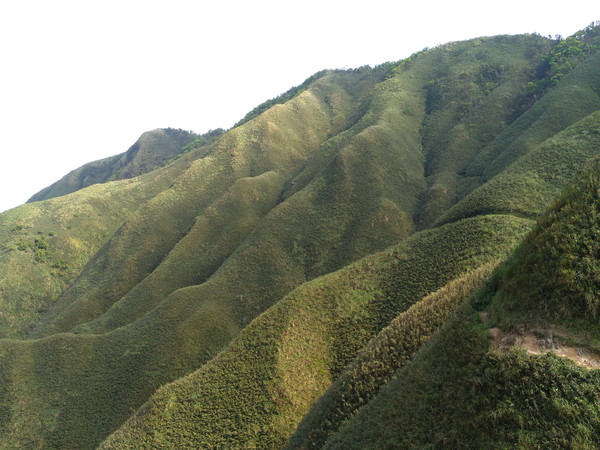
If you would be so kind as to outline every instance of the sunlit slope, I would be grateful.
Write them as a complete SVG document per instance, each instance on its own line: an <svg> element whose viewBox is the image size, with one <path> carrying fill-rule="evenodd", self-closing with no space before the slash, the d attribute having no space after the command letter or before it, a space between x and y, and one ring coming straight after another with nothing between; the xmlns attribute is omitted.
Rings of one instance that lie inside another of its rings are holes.
<svg viewBox="0 0 600 450"><path fill-rule="evenodd" d="M585 101L569 104L563 119L560 105L528 102L527 83L536 77L536 67L554 43L537 35L491 37L441 46L396 63L347 71L323 71L279 99L267 102L235 128L183 154L173 162L131 180L96 185L56 199L25 206L40 208L102 194L108 208L89 215L89 224L102 230L104 216L125 206L110 199L111 189L138 185L138 196L90 252L51 300L43 291L31 317L40 316L27 341L0 340L0 446L92 448L121 426L159 387L171 382L116 435L131 446L173 444L178 438L189 446L214 445L281 447L318 397L339 380L310 417L328 417L340 399L346 409L314 434L308 419L304 442L323 442L357 411L421 345L472 287L468 277L448 286L417 307L416 303L467 271L502 256L521 236L564 183L596 150L598 119ZM509 209L502 203L502 178L521 179L532 171L542 179L534 200L514 188ZM451 207L487 186L494 195L485 209L479 199L464 219L441 220ZM390 354L385 338L418 317L425 318L407 336L405 357ZM527 152L505 151L499 140L510 129L512 142L536 136ZM497 177L489 179L477 166L491 154L505 155L496 163ZM572 83L566 77L546 94L561 103L572 97L552 93ZM31 234L30 261L21 272L29 273L41 244ZM368 360L363 373L351 362L357 355ZM542 111L515 128L523 117L536 107ZM543 132L547 117L558 117L555 127ZM465 286L456 296L443 294L456 285ZM449 302L441 316L435 301ZM554 160L537 165L535 155ZM56 212L49 208L44 215L49 221ZM28 286L25 277L15 298ZM241 396L235 385L248 386ZM375 338L393 320L392 328Z"/></svg>
<svg viewBox="0 0 600 450"><path fill-rule="evenodd" d="M168 187L172 174L179 170L175 165L163 173L150 175L143 179L127 180L99 185L71 195L46 201L23 205L0 214L0 324L0 337L14 337L25 334L47 311L80 273L84 266L128 218L134 214L138 207L150 198Z"/></svg>
<svg viewBox="0 0 600 450"><path fill-rule="evenodd" d="M339 271L309 282L294 290L282 301L254 320L228 348L198 371L161 389L140 411L104 444L108 448L193 446L231 448L250 447L281 448L316 398L323 393L363 346L393 317L464 271L503 255L529 228L529 221L503 216L478 218L416 234L401 244L366 258ZM456 305L449 302L445 312L432 303L425 311L409 313L413 321L431 315L434 329Z"/></svg>
<svg viewBox="0 0 600 450"><path fill-rule="evenodd" d="M505 351L491 350L491 327L497 333L509 333L517 343L520 337L530 332L553 339L559 345L570 345L580 349L579 354L600 350L596 312L598 303L598 274L600 270L598 231L600 227L600 161L595 159L550 209L508 262L496 274L494 280L459 312L387 386L328 442L325 448L362 448L442 446L456 448L511 448L515 447L552 448L564 447L597 448L600 443L600 372L576 366L574 362L551 353L532 355L516 347Z"/></svg>
<svg viewBox="0 0 600 450"><path fill-rule="evenodd" d="M347 74L332 74L284 105L277 105L255 119L223 135L206 156L193 162L168 190L146 203L119 231L90 265L37 330L35 336L68 330L101 315L156 269L156 277L172 277L159 266L176 264L181 283L174 279L157 293L150 287L151 295L130 295L116 307L120 308L119 318L106 318L107 323L133 320L150 310L175 288L201 284L217 271L211 282L211 296L221 296L225 303L239 305L241 316L252 318L293 286L311 277L338 268L363 254L385 247L412 231L410 212L403 210L406 204L414 203L418 190L412 179L404 183L392 179L393 173L379 167L369 151L377 152L377 146L360 153L344 147L333 161L302 193L280 204L281 194L289 177L300 168L304 159L332 134L332 124L345 125L338 115L352 110L352 97L335 82L337 77L365 76L358 72ZM230 214L231 237L223 232L216 244L205 224L212 218L222 214ZM405 162L401 152L399 156L379 150L380 157L392 168ZM341 246L342 241L353 245L354 253L348 255ZM366 211L354 215L359 201L368 204ZM384 195L397 184L405 187L396 189L397 198ZM252 203L241 202L238 196L252 194ZM122 316L123 307L132 309L133 317ZM206 259L198 254L210 247ZM231 270L235 270L236 277L225 276ZM365 220L372 229L359 234L366 227ZM97 283L106 276L106 283ZM338 252L328 250L338 247Z"/></svg>
<svg viewBox="0 0 600 450"><path fill-rule="evenodd" d="M185 151L191 150L194 146L194 140L200 138L194 134L183 130L167 129L157 129L142 134L138 140L127 152L89 163L71 172L56 182L32 196L28 202L40 201L68 194L94 184L110 181L131 178L148 172L166 163L170 159L175 158Z"/></svg>
<svg viewBox="0 0 600 450"><path fill-rule="evenodd" d="M286 448L320 448L326 441L331 436L363 406L368 403L391 378L397 370L410 360L413 356L431 336L458 308L489 276L496 263L492 262L481 265L478 269L470 271L450 282L442 288L418 301L407 310L402 312L358 353L356 358L343 370L331 386L311 407L286 445Z"/></svg>

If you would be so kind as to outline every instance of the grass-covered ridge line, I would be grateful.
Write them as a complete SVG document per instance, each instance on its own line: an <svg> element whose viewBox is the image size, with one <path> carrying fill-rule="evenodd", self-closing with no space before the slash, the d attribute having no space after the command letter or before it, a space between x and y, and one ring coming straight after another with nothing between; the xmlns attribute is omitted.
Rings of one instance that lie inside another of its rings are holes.
<svg viewBox="0 0 600 450"><path fill-rule="evenodd" d="M505 254L529 228L528 221L501 216L469 220L415 235L402 244L366 258L346 268L303 285L292 292L285 299L254 320L226 350L198 371L161 389L137 414L104 444L107 448L126 448L140 445L150 447L179 445L192 446L198 441L207 446L226 447L256 446L260 448L280 448L290 436L297 424L317 397L324 392L363 346L393 317L463 272ZM433 328L444 312L431 306L424 312L420 306L408 314L413 317L422 313L431 317ZM439 255L438 248L449 246L443 259L433 255ZM423 330L416 339L425 338L427 331ZM456 302L450 300L446 314Z"/></svg>
<svg viewBox="0 0 600 450"><path fill-rule="evenodd" d="M442 288L424 298L399 315L370 342L344 370L329 389L319 399L305 416L292 437L287 443L286 448L320 448L326 441L329 436L333 435L344 422L352 418L358 409L369 402L401 366L406 363L447 319L487 278L497 263L491 262L484 265L455 279Z"/></svg>
<svg viewBox="0 0 600 450"><path fill-rule="evenodd" d="M598 202L600 168L597 158L577 177L576 181L548 211L506 264L498 269L492 281L427 343L412 362L402 368L378 396L328 440L324 448L360 448L440 446L456 448L557 448L561 447L596 448L600 443L600 371L578 367L571 361L553 354L531 355L520 349L513 348L507 352L490 351L490 326L499 325L513 330L522 327L560 327L561 331L584 343L597 342L597 322L593 315L596 276L593 271L598 264L599 241L593 235L599 229ZM575 273L587 274L581 285L568 276ZM482 322L482 314L492 310L490 318ZM586 270L574 268L585 264Z"/></svg>
<svg viewBox="0 0 600 450"><path fill-rule="evenodd" d="M576 329L597 346L600 336L596 331L600 315L600 158L594 158L578 176L576 185L569 186L523 243L505 268L505 279L493 303L494 316L499 323L507 315L505 327L518 318L532 327L551 324Z"/></svg>
<svg viewBox="0 0 600 450"><path fill-rule="evenodd" d="M231 130L186 144L162 166L130 179L100 183L51 200L30 203L0 216L0 275L10 273L12 288L0 291L0 302L26 308L6 322L7 335L29 340L0 340L0 447L92 448L116 432L106 445L159 445L281 448L306 416L308 425L299 435L317 445L338 437L384 394L397 375L421 366L422 345L464 295L458 288L453 296L443 289L420 302L464 273L505 255L521 238L563 185L597 151L598 55L583 60L533 105L524 101L536 67L555 43L535 34L474 39L420 52L407 60L373 68L324 72ZM478 325L479 316L467 311L465 339L487 353L489 324ZM390 338L393 333L406 346L398 353ZM504 309L494 324L511 323ZM72 248L70 238L79 239L82 249ZM483 296L471 308L484 309ZM3 270L16 262L20 271ZM33 292L34 301L20 301ZM330 394L314 404L331 387Z"/></svg>

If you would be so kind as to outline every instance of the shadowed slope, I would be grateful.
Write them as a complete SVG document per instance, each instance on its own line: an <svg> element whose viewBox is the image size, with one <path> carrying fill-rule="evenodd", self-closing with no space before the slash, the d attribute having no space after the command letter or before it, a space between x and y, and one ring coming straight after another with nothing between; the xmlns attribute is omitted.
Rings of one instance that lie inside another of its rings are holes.
<svg viewBox="0 0 600 450"><path fill-rule="evenodd" d="M487 128L495 136L487 145L476 148L478 152L471 160L455 156L454 162L463 161L457 171L459 183L454 185L454 175L448 174L447 167L454 167L451 159L452 151L442 152L442 178L450 180L450 184L441 181L428 193L420 214L424 223L437 217L437 223L443 223L476 214L483 214L493 211L513 211L521 214L538 215L548 206L553 198L575 172L581 168L585 158L584 151L589 158L596 152L595 147L579 148L576 142L565 142L576 139L577 128L566 134L562 142L551 142L554 136L600 108L600 99L598 88L600 84L600 52L580 64L534 105L511 124L502 130ZM444 139L455 139L459 149L471 148L472 140L467 139L468 133L458 126ZM546 156L560 161L564 178L561 182L555 175L553 165L545 161ZM521 210L511 198L527 197L528 203L522 204L525 208ZM441 198L446 198L443 209L430 210L439 204ZM477 117L494 118L493 114L487 111ZM528 163L514 163L522 157L528 158ZM506 92L498 93L502 85L493 92L506 97ZM486 127L476 126L477 133L484 131ZM587 138L584 130L583 141Z"/></svg>
<svg viewBox="0 0 600 450"><path fill-rule="evenodd" d="M598 89L600 82L599 68L600 64L600 53L596 53L579 64L554 87L508 128L490 145L483 150L480 155L467 169L468 174L482 176L484 180L488 180L506 168L514 161L553 135L598 109L600 100Z"/></svg>
<svg viewBox="0 0 600 450"><path fill-rule="evenodd" d="M551 42L538 36L500 36L448 44L423 55L427 60L429 70L423 79L426 98L426 116L421 129L427 187L421 198L416 219L420 228L430 227L440 215L483 181L465 169L479 158L488 145L493 145L496 139L518 116L524 93L524 87L532 77L532 70L551 46Z"/></svg>
<svg viewBox="0 0 600 450"><path fill-rule="evenodd" d="M592 115L562 135L557 135L600 108L600 53L596 53L575 68L529 110L508 127L469 164L464 173L468 176L490 181L474 191L443 215L437 222L442 223L489 211L512 211L525 215L540 214L550 203L552 198L571 176L582 167L583 162L597 152L595 143L587 141L589 132L595 133L597 115ZM520 197L526 199L522 207L517 206L512 199ZM551 159L554 163L549 163L545 158ZM562 166L555 170L554 164Z"/></svg>
<svg viewBox="0 0 600 450"><path fill-rule="evenodd" d="M488 182L473 192L442 216L439 222L444 223L478 214L483 214L493 211L500 211L527 217L536 217L546 208L589 159L600 153L600 110L582 119L536 147Z"/></svg>

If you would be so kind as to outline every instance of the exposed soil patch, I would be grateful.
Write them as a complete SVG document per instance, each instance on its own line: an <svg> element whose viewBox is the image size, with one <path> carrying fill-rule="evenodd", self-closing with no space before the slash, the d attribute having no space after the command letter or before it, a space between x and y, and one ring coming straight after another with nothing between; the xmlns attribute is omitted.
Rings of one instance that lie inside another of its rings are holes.
<svg viewBox="0 0 600 450"><path fill-rule="evenodd" d="M560 337L555 335L552 331L546 330L531 330L526 332L522 331L508 333L504 333L501 329L496 327L489 330L493 337L493 347L501 351L504 351L511 347L516 346L522 348L531 354L540 354L550 351L554 352L557 356L565 357L573 361L578 365L590 369L596 369L600 368L600 354L583 347L568 346L562 343Z"/></svg>

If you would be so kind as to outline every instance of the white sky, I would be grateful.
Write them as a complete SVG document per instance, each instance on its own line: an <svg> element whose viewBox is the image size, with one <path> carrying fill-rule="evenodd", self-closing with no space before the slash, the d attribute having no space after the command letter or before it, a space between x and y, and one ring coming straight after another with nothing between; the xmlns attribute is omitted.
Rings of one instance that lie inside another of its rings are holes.
<svg viewBox="0 0 600 450"><path fill-rule="evenodd" d="M402 59L424 47L486 35L533 32L567 36L600 18L600 2L584 0L555 7L549 1L505 0L498 2L469 1L411 2L377 0L363 1L215 0L211 1L173 0L154 1L120 0L2 0L0 4L0 211L22 204L33 194L84 163L126 151L144 131L165 127L183 128L200 133L216 128L229 128L255 106L288 90L321 69L352 67Z"/></svg>

